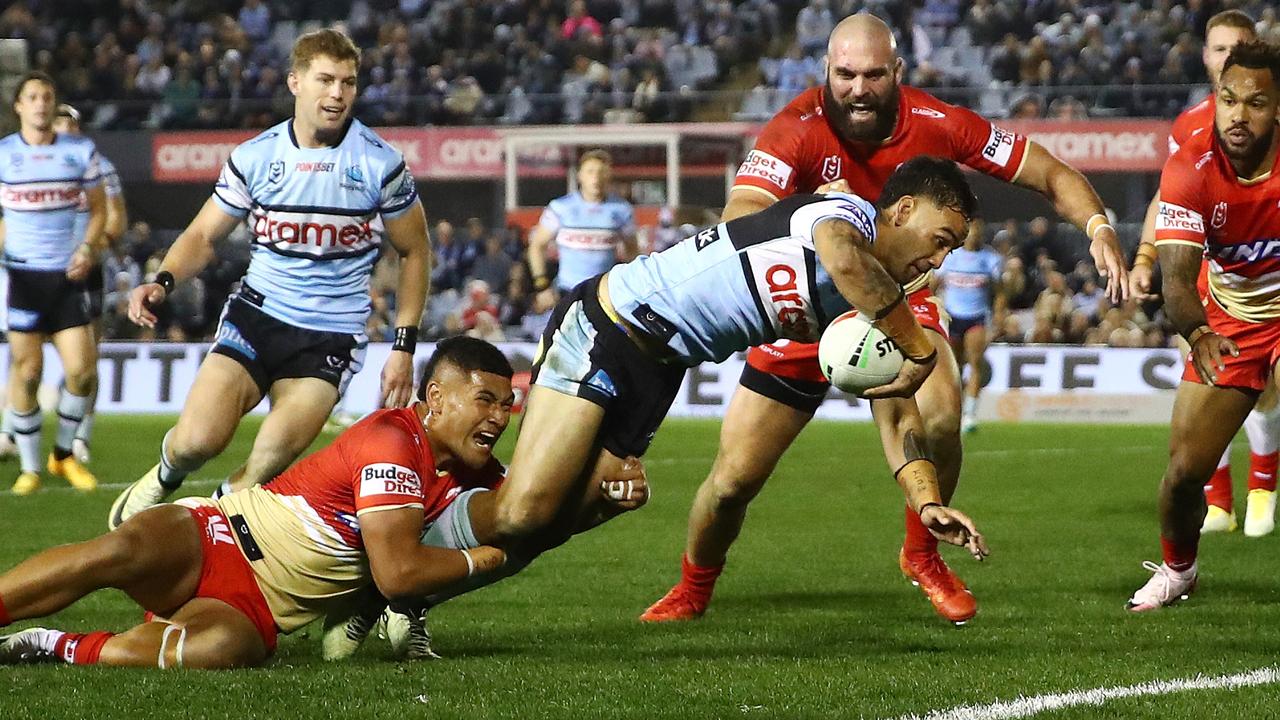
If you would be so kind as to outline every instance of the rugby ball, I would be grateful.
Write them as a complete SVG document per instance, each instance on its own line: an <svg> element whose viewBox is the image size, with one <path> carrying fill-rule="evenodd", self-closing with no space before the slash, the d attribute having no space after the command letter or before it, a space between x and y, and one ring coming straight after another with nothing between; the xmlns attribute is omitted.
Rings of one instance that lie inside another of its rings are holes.
<svg viewBox="0 0 1280 720"><path fill-rule="evenodd" d="M831 384L843 391L859 395L866 390L886 384L898 375L904 361L902 353L895 342L854 310L844 313L833 320L824 331L819 342L818 357L822 372Z"/></svg>

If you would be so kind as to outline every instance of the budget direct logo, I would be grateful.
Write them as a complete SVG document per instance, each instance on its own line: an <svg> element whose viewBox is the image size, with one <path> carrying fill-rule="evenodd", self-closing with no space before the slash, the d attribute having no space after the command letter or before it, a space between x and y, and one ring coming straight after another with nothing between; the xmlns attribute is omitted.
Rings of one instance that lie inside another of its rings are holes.
<svg viewBox="0 0 1280 720"><path fill-rule="evenodd" d="M761 178L768 181L780 188L785 188L788 184L794 171L791 166L779 159L765 152L758 150L753 150L747 155L737 173L738 178L753 177Z"/></svg>
<svg viewBox="0 0 1280 720"><path fill-rule="evenodd" d="M418 474L410 468L391 463L375 463L363 467L360 472L360 497L370 497L391 494L421 496L421 482Z"/></svg>
<svg viewBox="0 0 1280 720"><path fill-rule="evenodd" d="M1204 222L1201 214L1176 204L1161 202L1156 220L1156 230L1178 230L1196 233L1204 233Z"/></svg>

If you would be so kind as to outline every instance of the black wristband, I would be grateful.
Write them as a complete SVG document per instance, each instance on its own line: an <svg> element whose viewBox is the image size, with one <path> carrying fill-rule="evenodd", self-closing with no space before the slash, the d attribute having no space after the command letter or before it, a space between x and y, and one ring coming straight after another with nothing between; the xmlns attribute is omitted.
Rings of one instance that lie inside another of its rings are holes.
<svg viewBox="0 0 1280 720"><path fill-rule="evenodd" d="M164 271L162 270L157 273L154 279L154 283L158 284L165 290L166 294L172 293L175 287L176 283L174 276L168 271Z"/></svg>
<svg viewBox="0 0 1280 720"><path fill-rule="evenodd" d="M398 326L395 329L392 351L402 351L413 355L416 349L418 329L416 326Z"/></svg>

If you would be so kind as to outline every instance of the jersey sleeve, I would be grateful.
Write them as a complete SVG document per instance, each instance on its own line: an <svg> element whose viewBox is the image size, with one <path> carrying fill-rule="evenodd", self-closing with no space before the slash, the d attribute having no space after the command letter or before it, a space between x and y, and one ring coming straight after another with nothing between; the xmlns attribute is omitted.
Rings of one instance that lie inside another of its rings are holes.
<svg viewBox="0 0 1280 720"><path fill-rule="evenodd" d="M791 233L795 236L812 238L817 225L827 220L836 219L850 223L870 243L874 243L876 237L874 217L876 212L873 207L860 197L838 193L830 193L822 200L805 205L794 212L791 219Z"/></svg>
<svg viewBox="0 0 1280 720"><path fill-rule="evenodd" d="M394 218L409 210L418 199L416 184L411 171L402 158L391 172L386 175L381 184L379 202L379 210L383 218Z"/></svg>
<svg viewBox="0 0 1280 720"><path fill-rule="evenodd" d="M539 218L538 225L553 233L557 232L561 226L561 219L556 210L557 202L553 200L544 210Z"/></svg>
<svg viewBox="0 0 1280 720"><path fill-rule="evenodd" d="M112 198L121 196L123 193L122 184L117 170L113 164L103 156L99 155L101 174L103 184L106 195Z"/></svg>
<svg viewBox="0 0 1280 720"><path fill-rule="evenodd" d="M367 512L405 508L424 508L423 481L418 469L414 439L406 430L391 423L383 422L369 427L362 438L352 445L356 448L348 463L352 471L353 496L357 516Z"/></svg>
<svg viewBox="0 0 1280 720"><path fill-rule="evenodd" d="M241 166L244 161L244 156L236 148L223 166L214 187L213 198L222 210L235 217L243 218L248 214L253 204L247 180Z"/></svg>
<svg viewBox="0 0 1280 720"><path fill-rule="evenodd" d="M952 141L953 159L973 169L1007 182L1015 179L1025 158L1028 140L1023 136L999 127L972 111L965 108L953 106L947 109L947 118L949 123L948 134Z"/></svg>
<svg viewBox="0 0 1280 720"><path fill-rule="evenodd" d="M1160 200L1155 225L1155 246L1173 244L1203 247L1205 243L1204 209L1202 187L1205 176L1193 166L1200 161L1192 161L1185 148L1169 160L1162 171L1159 195Z"/></svg>
<svg viewBox="0 0 1280 720"><path fill-rule="evenodd" d="M102 177L102 173L100 163L100 156L95 147L90 145L88 156L83 173L81 177L82 186L86 189L90 189L96 187L101 183Z"/></svg>
<svg viewBox="0 0 1280 720"><path fill-rule="evenodd" d="M797 119L785 112L772 118L762 130L753 149L749 152L737 171L733 185L734 189L742 187L760 191L776 200L795 194L798 190L798 170L802 165L801 150L803 131Z"/></svg>

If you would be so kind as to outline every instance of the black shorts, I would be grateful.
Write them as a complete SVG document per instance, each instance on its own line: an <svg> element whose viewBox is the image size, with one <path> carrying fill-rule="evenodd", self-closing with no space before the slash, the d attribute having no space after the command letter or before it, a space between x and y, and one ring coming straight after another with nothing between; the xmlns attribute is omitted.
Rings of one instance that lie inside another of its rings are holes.
<svg viewBox="0 0 1280 720"><path fill-rule="evenodd" d="M763 371L747 363L743 368L739 383L743 387L809 415L813 415L824 400L831 386L827 383L780 376Z"/></svg>
<svg viewBox="0 0 1280 720"><path fill-rule="evenodd" d="M84 282L67 279L64 271L27 270L9 266L8 314L7 321L9 331L46 334L50 335L66 329L90 324L90 301Z"/></svg>
<svg viewBox="0 0 1280 720"><path fill-rule="evenodd" d="M260 308L262 295L246 285L228 300L219 323L211 352L231 357L247 369L264 396L276 379L314 377L330 382L342 395L352 378L362 367L367 344L366 337L296 327L266 314Z"/></svg>
<svg viewBox="0 0 1280 720"><path fill-rule="evenodd" d="M954 341L961 342L969 330L976 328L981 328L987 325L988 319L986 315L982 315L970 318L964 318L956 316L951 316L949 331L950 336Z"/></svg>
<svg viewBox="0 0 1280 720"><path fill-rule="evenodd" d="M645 352L607 314L598 301L599 278L592 278L561 296L543 333L532 373L532 383L588 400L606 410L598 436L604 448L618 457L641 456L647 449L679 390L686 368L682 364L661 362Z"/></svg>
<svg viewBox="0 0 1280 720"><path fill-rule="evenodd" d="M86 289L89 296L89 314L91 319L96 319L102 316L104 309L104 298L105 294L103 268L100 263L91 268L85 282Z"/></svg>

